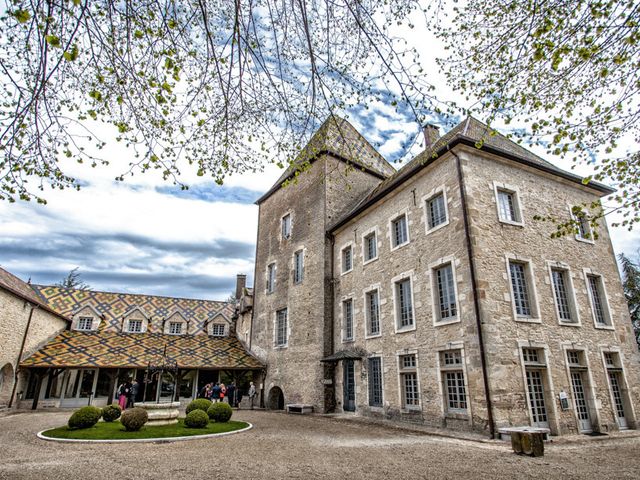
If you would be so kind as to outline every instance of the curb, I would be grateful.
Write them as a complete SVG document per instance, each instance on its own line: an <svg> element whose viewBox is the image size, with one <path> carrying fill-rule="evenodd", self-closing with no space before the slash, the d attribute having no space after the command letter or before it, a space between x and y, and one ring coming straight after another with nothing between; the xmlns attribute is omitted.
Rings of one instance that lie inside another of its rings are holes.
<svg viewBox="0 0 640 480"><path fill-rule="evenodd" d="M145 439L114 439L100 440L78 439L67 439L48 437L42 434L47 430L41 431L37 433L37 437L42 440L54 442L67 443L88 443L86 444L98 443L169 443L182 441L204 439L217 437L235 434L247 431L253 428L253 424L246 422L248 425L247 427L229 432L216 433L210 434L175 437L143 438Z"/></svg>

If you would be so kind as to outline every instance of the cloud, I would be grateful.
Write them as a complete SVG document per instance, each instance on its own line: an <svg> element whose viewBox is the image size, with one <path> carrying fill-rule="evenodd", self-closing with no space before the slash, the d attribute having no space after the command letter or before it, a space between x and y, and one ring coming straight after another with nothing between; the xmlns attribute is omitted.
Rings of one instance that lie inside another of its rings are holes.
<svg viewBox="0 0 640 480"><path fill-rule="evenodd" d="M262 192L251 190L246 188L222 185L222 186L210 182L209 184L195 185L185 190L177 186L162 186L156 187L156 191L160 193L174 196L179 198L196 199L211 202L224 202L233 203L252 204L261 196Z"/></svg>

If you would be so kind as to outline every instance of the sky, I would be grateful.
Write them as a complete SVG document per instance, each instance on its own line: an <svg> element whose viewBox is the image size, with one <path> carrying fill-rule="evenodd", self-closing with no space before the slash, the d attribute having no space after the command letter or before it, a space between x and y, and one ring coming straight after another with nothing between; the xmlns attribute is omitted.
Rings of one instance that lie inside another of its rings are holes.
<svg viewBox="0 0 640 480"><path fill-rule="evenodd" d="M124 182L115 182L114 178L126 169L131 152L112 139L105 150L111 165L94 169L73 163L63 163L63 170L79 179L84 187L80 190L46 191L47 205L39 205L32 202L0 203L0 266L23 279L38 284L53 284L60 281L74 268L78 267L82 280L97 290L207 299L226 299L234 290L236 273L247 274L249 286L253 284L254 262L258 207L254 203L277 179L283 172L273 164L265 165L264 171L228 177L223 187L189 170L182 179L191 189L184 191L163 180L152 171L130 177ZM418 153L421 145L420 126L411 122L405 114L385 105L377 105L368 110L351 112L350 121L389 160L399 159L412 144L411 153ZM615 252L633 254L640 248L640 231L628 232L624 229L610 229ZM425 41L425 35L412 33L406 37L420 47L423 65L433 67L442 50L434 40ZM432 80L441 93L449 94L443 79L436 74ZM533 151L568 170L570 165L558 162L537 149ZM585 175L591 173L588 166L582 166L575 172Z"/></svg>

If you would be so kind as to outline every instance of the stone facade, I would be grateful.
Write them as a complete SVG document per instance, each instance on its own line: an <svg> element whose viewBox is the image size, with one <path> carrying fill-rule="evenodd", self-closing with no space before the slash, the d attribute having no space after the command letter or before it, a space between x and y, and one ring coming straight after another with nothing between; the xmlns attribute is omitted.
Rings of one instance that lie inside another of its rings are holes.
<svg viewBox="0 0 640 480"><path fill-rule="evenodd" d="M569 218L571 206L592 202L610 191L605 186L581 184L580 179L560 170L497 134L490 137L480 151L468 137L482 135L483 125L471 118L451 131L396 174L383 178L358 170L356 175L327 179L327 172L341 172L346 162L338 156L321 155L295 184L273 189L260 202L252 349L267 363L266 394L275 386L285 397L266 406L277 409L286 403L306 403L321 411L353 411L358 414L449 428L495 433L501 427L532 425L549 429L552 434L595 431L602 432L636 426L635 406L640 403L640 361L606 224L602 220L595 241L588 235L550 239L556 225L534 220L535 214ZM286 345L276 346L276 311L287 308ZM304 282L293 283L293 255L299 248L304 250ZM289 212L293 221L291 239L281 237L282 217ZM276 263L274 293L265 292L268 265Z"/></svg>

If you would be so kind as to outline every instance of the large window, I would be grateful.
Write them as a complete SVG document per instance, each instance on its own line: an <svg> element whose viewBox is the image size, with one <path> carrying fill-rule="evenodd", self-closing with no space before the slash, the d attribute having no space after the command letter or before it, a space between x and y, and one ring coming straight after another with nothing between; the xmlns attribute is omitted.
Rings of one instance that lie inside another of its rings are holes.
<svg viewBox="0 0 640 480"><path fill-rule="evenodd" d="M400 382L403 408L414 409L419 407L419 395L417 371L416 358L415 354L406 355L400 356L399 361Z"/></svg>
<svg viewBox="0 0 640 480"><path fill-rule="evenodd" d="M405 278L395 283L395 294L396 306L397 328L398 330L407 329L414 326L414 316L412 300L411 283L410 278Z"/></svg>
<svg viewBox="0 0 640 480"><path fill-rule="evenodd" d="M82 331L88 331L92 330L93 318L94 317L81 317L78 319L77 326L77 330Z"/></svg>
<svg viewBox="0 0 640 480"><path fill-rule="evenodd" d="M286 214L282 219L282 238L287 239L291 237L291 216L290 214Z"/></svg>
<svg viewBox="0 0 640 480"><path fill-rule="evenodd" d="M391 222L392 248L398 247L407 243L408 241L407 219L406 214L402 214Z"/></svg>
<svg viewBox="0 0 640 480"><path fill-rule="evenodd" d="M375 407L382 407L383 405L382 371L381 364L381 357L373 357L368 359L368 370L369 392L369 405Z"/></svg>
<svg viewBox="0 0 640 480"><path fill-rule="evenodd" d="M577 323L578 321L576 305L575 305L570 272L564 268L551 267L551 277L554 297L558 318L561 323Z"/></svg>
<svg viewBox="0 0 640 480"><path fill-rule="evenodd" d="M590 274L586 275L593 316L596 326L611 326L611 321L610 314L607 307L606 297L602 278L600 275Z"/></svg>
<svg viewBox="0 0 640 480"><path fill-rule="evenodd" d="M352 247L353 246L349 245L342 250L342 273L347 273L353 269L353 256Z"/></svg>
<svg viewBox="0 0 640 480"><path fill-rule="evenodd" d="M455 289L454 284L454 276L452 263L450 262L433 269L433 279L435 287L436 299L436 321L447 321L456 319L458 315Z"/></svg>
<svg viewBox="0 0 640 480"><path fill-rule="evenodd" d="M353 299L349 299L342 302L343 316L343 341L354 341L354 330L353 307Z"/></svg>
<svg viewBox="0 0 640 480"><path fill-rule="evenodd" d="M380 320L379 297L379 290L373 290L365 293L365 301L367 336L375 336L380 334Z"/></svg>
<svg viewBox="0 0 640 480"><path fill-rule="evenodd" d="M440 192L426 201L427 225L429 230L430 230L447 222L447 212L446 210L444 193Z"/></svg>
<svg viewBox="0 0 640 480"><path fill-rule="evenodd" d="M522 221L518 196L516 191L505 188L497 187L496 192L499 219L501 222L522 225Z"/></svg>
<svg viewBox="0 0 640 480"><path fill-rule="evenodd" d="M363 241L364 257L364 262L368 262L377 258L377 245L376 232L374 231L365 236Z"/></svg>
<svg viewBox="0 0 640 480"><path fill-rule="evenodd" d="M445 411L452 413L467 413L467 401L462 356L460 348L441 352L440 355L440 367L442 376Z"/></svg>
<svg viewBox="0 0 640 480"><path fill-rule="evenodd" d="M275 346L283 347L287 345L287 327L288 329L287 320L287 308L276 311L275 340Z"/></svg>
<svg viewBox="0 0 640 480"><path fill-rule="evenodd" d="M514 312L517 319L527 320L536 318L538 314L537 307L535 300L533 285L533 277L530 264L524 261L510 260L508 262Z"/></svg>
<svg viewBox="0 0 640 480"><path fill-rule="evenodd" d="M267 278L266 289L267 293L271 293L274 292L275 286L275 282L276 264L272 263L267 266Z"/></svg>
<svg viewBox="0 0 640 480"><path fill-rule="evenodd" d="M294 253L294 276L293 281L297 284L302 282L304 275L304 253L302 249Z"/></svg>

